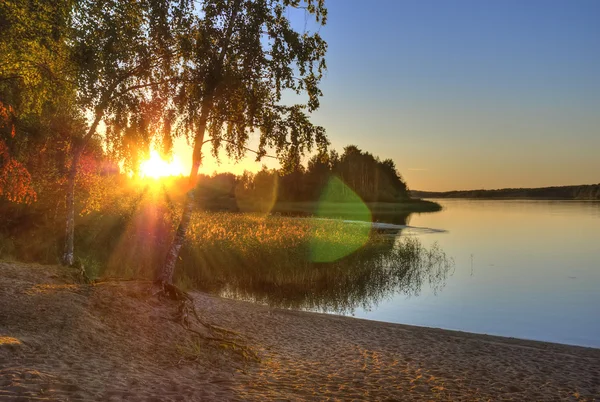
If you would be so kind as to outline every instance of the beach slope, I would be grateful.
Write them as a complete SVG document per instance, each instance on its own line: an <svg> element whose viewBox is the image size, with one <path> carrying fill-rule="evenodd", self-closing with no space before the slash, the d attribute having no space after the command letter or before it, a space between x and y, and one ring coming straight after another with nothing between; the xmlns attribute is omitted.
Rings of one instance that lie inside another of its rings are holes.
<svg viewBox="0 0 600 402"><path fill-rule="evenodd" d="M492 400L539 401L554 400L587 401L600 400L600 349L594 349L376 322L329 315L274 309L249 303L222 299L199 293L193 293L198 311L205 320L240 333L244 342L256 352L261 361L246 358L230 347L213 342L195 340L192 335L171 319L176 307L147 296L145 282L104 282L93 285L77 284L66 268L0 261L0 400L130 400L134 401L241 400L399 400L487 401Z"/></svg>

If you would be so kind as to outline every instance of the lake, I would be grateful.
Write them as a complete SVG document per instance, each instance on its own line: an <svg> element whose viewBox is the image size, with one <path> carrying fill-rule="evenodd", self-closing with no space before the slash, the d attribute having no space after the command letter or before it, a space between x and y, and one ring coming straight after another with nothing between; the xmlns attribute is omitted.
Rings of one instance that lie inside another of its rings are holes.
<svg viewBox="0 0 600 402"><path fill-rule="evenodd" d="M357 308L352 315L363 318L391 322L586 346L600 347L600 203L580 201L496 200L436 199L444 208L442 212L410 215L409 226L445 230L440 232L411 229L403 231L402 236L416 236L427 248L436 243L448 256L454 259L453 272L449 273L443 286L428 287L422 286L418 295L392 294L368 308Z"/></svg>

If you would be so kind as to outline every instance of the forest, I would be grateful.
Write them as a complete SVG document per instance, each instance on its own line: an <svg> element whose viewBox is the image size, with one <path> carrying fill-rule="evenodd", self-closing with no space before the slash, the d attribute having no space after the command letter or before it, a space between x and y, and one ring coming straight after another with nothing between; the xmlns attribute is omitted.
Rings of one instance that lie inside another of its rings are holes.
<svg viewBox="0 0 600 402"><path fill-rule="evenodd" d="M265 167L256 173L246 172L238 177L229 173L225 173L202 176L198 184L200 198L211 199L235 198L236 193L243 192L254 198L259 198L268 193L272 188L277 187L277 201L287 202L318 201L325 187L332 177L338 177L346 186L335 186L330 189L328 201L343 202L348 199L347 192L351 190L365 202L397 202L409 200L407 186L397 169L393 160L389 159L382 161L368 152L364 152L357 147L352 145L344 148L344 152L340 156L335 150L325 153L312 156L306 166L300 165L290 173L275 169L270 170Z"/></svg>

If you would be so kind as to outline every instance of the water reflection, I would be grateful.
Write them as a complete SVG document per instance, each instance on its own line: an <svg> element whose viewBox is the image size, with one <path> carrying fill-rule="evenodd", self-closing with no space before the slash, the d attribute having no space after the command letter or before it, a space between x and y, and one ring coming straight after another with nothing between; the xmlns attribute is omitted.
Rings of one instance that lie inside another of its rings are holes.
<svg viewBox="0 0 600 402"><path fill-rule="evenodd" d="M600 249L597 244L600 230L600 202L587 201L442 199L436 201L443 205L443 212L431 214L415 214L411 216L411 226L447 229L445 233L429 233L417 236L425 247L437 241L445 252L456 260L456 270L441 293L431 298L424 289L420 296L405 300L401 297L382 302L378 309L367 312L356 310L356 316L383 321L573 344L600 347L600 316L597 309L600 304Z"/></svg>
<svg viewBox="0 0 600 402"><path fill-rule="evenodd" d="M276 307L345 314L351 314L358 308L368 310L375 307L382 301L395 295L417 296L426 285L436 292L443 288L449 275L453 272L454 262L435 244L429 248L424 247L416 237L406 236L393 238L380 236L376 236L366 246L341 260L331 263L312 263L301 268L294 265L287 268L280 267L276 269L266 266L245 271L220 272L220 276L227 279L219 283L204 283L204 290L226 297L253 301Z"/></svg>

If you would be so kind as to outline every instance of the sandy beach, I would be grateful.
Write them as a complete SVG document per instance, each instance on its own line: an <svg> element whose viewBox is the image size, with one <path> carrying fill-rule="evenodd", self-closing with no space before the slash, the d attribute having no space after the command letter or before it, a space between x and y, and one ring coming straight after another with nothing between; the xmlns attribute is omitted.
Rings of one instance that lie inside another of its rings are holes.
<svg viewBox="0 0 600 402"><path fill-rule="evenodd" d="M600 349L595 349L361 320L347 317L274 309L245 302L228 300L193 292L196 308L203 319L216 325L238 332L242 340L260 359L245 358L233 348L213 342L194 339L193 335L171 319L176 306L147 296L145 282L103 282L93 285L76 284L64 268L0 261L0 400L100 401L279 400L395 400L490 401L503 400L526 401L600 401Z"/></svg>

